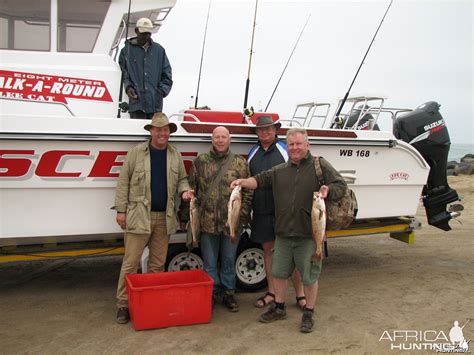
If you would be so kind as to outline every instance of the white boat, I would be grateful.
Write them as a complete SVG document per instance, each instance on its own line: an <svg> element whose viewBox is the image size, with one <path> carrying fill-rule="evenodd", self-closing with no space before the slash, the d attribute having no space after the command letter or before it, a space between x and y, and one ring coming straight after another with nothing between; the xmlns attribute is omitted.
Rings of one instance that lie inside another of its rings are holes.
<svg viewBox="0 0 474 355"><path fill-rule="evenodd" d="M113 205L117 177L127 151L148 137L143 128L145 121L116 116L120 101L120 68L114 60L126 27L128 0L86 1L61 7L61 2L54 0L43 9L32 1L10 2L0 15L0 23L8 30L1 33L5 48L0 50L0 140L0 188L1 214L0 247L65 242L92 241L120 237L122 233L115 221L115 212L109 208ZM357 223L372 220L415 215L430 172L430 165L413 145L396 138L391 132L371 130L308 128L313 155L322 155L340 171L356 194L359 207ZM197 155L209 150L212 130L216 125L227 125L232 135L231 149L234 153L246 155L256 140L247 123L241 124L242 113L189 110L186 115L169 115L179 127L170 140L181 152L188 168ZM133 1L133 11L130 15L130 28L134 29L137 18L147 16L160 26L176 1ZM447 202L442 200L443 219L444 230L451 215L445 211ZM294 122L285 122L279 133L283 134Z"/></svg>

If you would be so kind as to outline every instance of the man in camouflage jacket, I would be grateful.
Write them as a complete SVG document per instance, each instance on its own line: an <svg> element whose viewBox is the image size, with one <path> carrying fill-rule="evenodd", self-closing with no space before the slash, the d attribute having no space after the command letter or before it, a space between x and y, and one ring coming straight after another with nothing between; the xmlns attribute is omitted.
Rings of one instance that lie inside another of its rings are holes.
<svg viewBox="0 0 474 355"><path fill-rule="evenodd" d="M200 225L201 231L200 242L204 265L204 270L215 280L213 292L214 297L223 292L223 304L232 312L238 311L238 306L234 296L236 281L235 267L234 267L238 243L231 243L229 226L227 225L228 207L228 202L232 191L229 187L232 181L239 178L246 178L250 176L248 165L246 161L242 156L232 154L229 148L231 142L229 131L224 127L218 127L213 130L212 141L212 147L209 153L205 153L198 156L189 172L189 184L194 191L200 206ZM240 226L248 225L253 191L242 189L242 202ZM227 159L232 159L229 167L213 190L209 193L207 201L202 201L209 187L219 172L220 168L225 164ZM217 263L220 255L220 272Z"/></svg>

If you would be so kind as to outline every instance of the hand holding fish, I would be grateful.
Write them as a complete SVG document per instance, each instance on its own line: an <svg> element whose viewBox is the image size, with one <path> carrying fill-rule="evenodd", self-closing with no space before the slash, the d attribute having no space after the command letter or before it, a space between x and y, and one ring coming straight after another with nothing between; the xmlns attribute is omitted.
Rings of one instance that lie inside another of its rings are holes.
<svg viewBox="0 0 474 355"><path fill-rule="evenodd" d="M242 186L240 187L252 190L255 190L258 186L257 187L257 182L254 177L249 177L251 178L239 179L233 180L230 186L231 189L233 189L237 186Z"/></svg>
<svg viewBox="0 0 474 355"><path fill-rule="evenodd" d="M329 191L329 187L326 185L322 185L320 188L319 193L320 193L322 198L327 198L328 193Z"/></svg>
<svg viewBox="0 0 474 355"><path fill-rule="evenodd" d="M237 179L233 181L232 180L230 187L232 189L233 189L238 186L241 186L241 183L243 179Z"/></svg>
<svg viewBox="0 0 474 355"><path fill-rule="evenodd" d="M323 258L322 248L325 236L326 230L326 213L325 202L323 197L323 193L319 192L313 192L313 202L311 214L312 228L312 233L313 239L316 245L316 251L312 258L314 260L319 261ZM327 196L328 187L324 185L320 188L325 192L326 196ZM323 189L324 186L327 189Z"/></svg>
<svg viewBox="0 0 474 355"><path fill-rule="evenodd" d="M198 247L198 240L200 232L200 217L198 205L197 200L197 198L193 196L190 201L190 218L189 223L191 228L192 240L192 244L194 248Z"/></svg>
<svg viewBox="0 0 474 355"><path fill-rule="evenodd" d="M240 217L242 202L242 188L240 185L236 185L233 189L228 203L228 217L227 224L229 228L231 241L233 243L238 243L237 234L240 224ZM236 179L233 183L237 181Z"/></svg>
<svg viewBox="0 0 474 355"><path fill-rule="evenodd" d="M182 200L186 201L190 201L193 197L194 199L194 190L186 190L188 191L184 191L181 196Z"/></svg>

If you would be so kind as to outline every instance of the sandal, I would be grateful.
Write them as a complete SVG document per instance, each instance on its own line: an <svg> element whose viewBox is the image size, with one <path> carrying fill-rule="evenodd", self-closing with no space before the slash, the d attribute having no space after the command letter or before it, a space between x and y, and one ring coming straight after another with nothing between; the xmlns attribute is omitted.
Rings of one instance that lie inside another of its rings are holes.
<svg viewBox="0 0 474 355"><path fill-rule="evenodd" d="M296 306L302 311L304 311L306 304L306 297L304 296L298 296L300 297L296 297ZM305 300L303 301L305 301L304 305L301 304L301 301Z"/></svg>
<svg viewBox="0 0 474 355"><path fill-rule="evenodd" d="M266 292L263 296L258 298L255 303L254 306L257 308L263 308L268 305L275 302L275 297L274 293L268 292ZM266 297L270 297L274 298L272 300L268 302L266 301Z"/></svg>

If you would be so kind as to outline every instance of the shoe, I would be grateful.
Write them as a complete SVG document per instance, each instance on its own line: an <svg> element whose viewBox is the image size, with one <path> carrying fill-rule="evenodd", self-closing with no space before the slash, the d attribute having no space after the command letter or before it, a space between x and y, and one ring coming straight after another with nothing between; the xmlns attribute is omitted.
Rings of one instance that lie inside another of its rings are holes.
<svg viewBox="0 0 474 355"><path fill-rule="evenodd" d="M302 311L304 311L306 304L306 297L304 296L298 296L300 297L296 297L296 306ZM304 301L304 304L303 304L300 302Z"/></svg>
<svg viewBox="0 0 474 355"><path fill-rule="evenodd" d="M277 320L281 320L286 319L286 310L284 307L283 309L277 308L275 303L272 303L266 312L265 312L260 316L259 321L263 323L270 323Z"/></svg>
<svg viewBox="0 0 474 355"><path fill-rule="evenodd" d="M230 312L237 312L239 311L239 307L237 303L233 293L224 293L222 301L224 306L227 307Z"/></svg>
<svg viewBox="0 0 474 355"><path fill-rule="evenodd" d="M254 307L259 308L263 308L268 305L275 302L275 297L274 293L268 292L266 292L263 296L259 297L254 304ZM267 297L271 297L272 298L271 300L267 302L266 299Z"/></svg>
<svg viewBox="0 0 474 355"><path fill-rule="evenodd" d="M122 324L126 324L130 321L130 317L128 308L126 307L122 307L118 309L118 310L116 318L117 323Z"/></svg>
<svg viewBox="0 0 474 355"><path fill-rule="evenodd" d="M300 329L301 332L304 333L311 333L313 330L314 323L313 316L313 312L306 310L304 310L303 313Z"/></svg>

